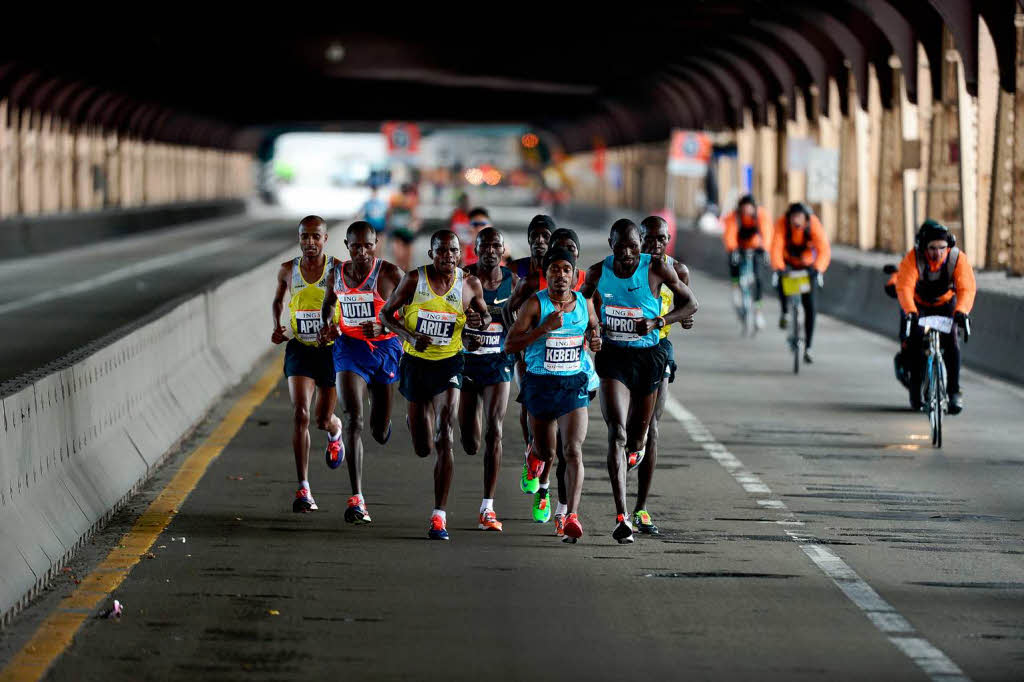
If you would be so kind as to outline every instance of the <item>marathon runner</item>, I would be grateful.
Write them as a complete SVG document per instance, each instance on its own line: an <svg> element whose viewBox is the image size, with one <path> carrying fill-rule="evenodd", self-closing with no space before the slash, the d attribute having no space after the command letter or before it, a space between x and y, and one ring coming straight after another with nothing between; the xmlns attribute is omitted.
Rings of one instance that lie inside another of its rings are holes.
<svg viewBox="0 0 1024 682"><path fill-rule="evenodd" d="M480 280L491 317L490 323L484 331L475 334L467 333L462 393L459 408L459 419L462 447L467 454L475 455L480 447L482 431L484 451L484 493L480 508L479 529L501 531L502 523L497 519L494 507L495 490L502 457L502 436L515 358L503 349L507 331L503 313L517 279L511 270L500 265L505 246L502 234L494 227L486 227L477 234L475 252L480 259L465 270Z"/></svg>
<svg viewBox="0 0 1024 682"><path fill-rule="evenodd" d="M634 528L645 534L659 534L659 529L654 523L646 507L656 465L659 431L658 426L669 390L668 384L674 381L677 368L672 344L668 338L672 326L666 325L659 330L660 344L668 360L664 378L659 386L657 400L648 431L644 457L638 468L638 478L637 495L632 517ZM653 260L662 260L674 269L681 282L690 286L688 267L666 253L670 235L667 222L659 216L649 216L640 223L640 231L642 242L641 252L651 255ZM663 284L660 291L662 318L674 309L674 293ZM693 317L688 317L679 322L685 330L693 327Z"/></svg>
<svg viewBox="0 0 1024 682"><path fill-rule="evenodd" d="M326 222L320 216L310 215L300 221L298 231L302 255L282 264L277 275L277 287L272 303L273 330L271 340L276 345L287 340L284 365L293 411L292 445L299 487L293 502L293 512L302 513L318 509L312 494L308 477L310 407L315 393L317 397L315 412L317 428L328 432L328 441L325 455L329 465L344 459L345 453L341 438L341 422L334 413L337 397L334 384L333 348L318 346L318 335L321 325L321 311L327 287L327 276L335 264L335 259L324 253L328 237ZM289 312L291 339L280 322L286 292L290 293ZM338 320L338 309L332 311L333 319Z"/></svg>
<svg viewBox="0 0 1024 682"><path fill-rule="evenodd" d="M388 229L393 240L392 249L394 261L398 268L404 271L409 271L411 255L411 247L420 228L420 220L418 214L418 206L419 202L415 186L410 183L403 183L399 194L392 197L388 211ZM383 241L377 246L377 257L383 256Z"/></svg>
<svg viewBox="0 0 1024 682"><path fill-rule="evenodd" d="M466 275L459 265L461 246L457 236L449 230L439 230L432 235L428 255L433 262L407 273L380 311L380 319L386 328L402 339L405 352L401 360L399 390L408 401L408 422L416 455L427 458L433 449L436 453L434 473L434 504L427 536L436 540L449 540L446 528L446 504L454 468L453 449L453 431L463 378L464 360L462 338L463 326L485 330L491 321L479 279L472 275Z"/></svg>
<svg viewBox="0 0 1024 682"><path fill-rule="evenodd" d="M396 288L403 274L395 265L374 256L377 233L368 221L355 221L347 230L345 243L351 260L337 263L327 276L327 290L321 311L322 326L320 333L321 344L334 344L333 358L337 391L341 398L344 421L344 440L352 492L344 516L346 522L368 524L371 520L362 490L364 401L369 398L371 435L381 445L390 439L394 382L398 382L398 370L402 352L401 342L380 323L379 314L386 300ZM340 305L340 318L336 325L331 322L329 312ZM335 469L341 462L328 460L330 466Z"/></svg>
<svg viewBox="0 0 1024 682"><path fill-rule="evenodd" d="M668 362L664 348L660 344L659 330L694 314L697 309L697 301L690 290L666 262L641 253L640 231L631 220L621 219L612 224L609 241L613 254L589 268L582 291L584 296L593 298L595 307L600 313L604 345L596 357L596 370L601 379L600 391L603 416L608 427L608 467L616 512L616 524L612 537L621 543L633 543L633 532L625 509L626 473L640 464L644 458L648 428ZM660 291L663 284L674 294L674 309L662 316Z"/></svg>
<svg viewBox="0 0 1024 682"><path fill-rule="evenodd" d="M543 263L548 285L526 301L509 333L505 349L513 353L525 350L527 369L522 382L523 404L527 411L534 440L527 462L532 478L539 478L541 470L554 459L557 440L560 435L566 460L567 506L564 531L567 540L574 541L583 536L583 528L578 516L584 476L582 445L587 431L589 396L587 388L588 376L583 361L587 347L596 352L601 349L598 319L592 302L570 288L576 277L576 259L568 250L553 247L546 252Z"/></svg>

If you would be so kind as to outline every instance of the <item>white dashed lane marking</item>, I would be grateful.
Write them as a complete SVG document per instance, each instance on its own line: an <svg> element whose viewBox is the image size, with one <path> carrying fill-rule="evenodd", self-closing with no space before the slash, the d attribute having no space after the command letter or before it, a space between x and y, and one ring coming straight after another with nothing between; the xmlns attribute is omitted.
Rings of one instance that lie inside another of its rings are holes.
<svg viewBox="0 0 1024 682"><path fill-rule="evenodd" d="M867 616L868 620L931 679L937 682L969 681L969 679L951 659L927 640L841 558L826 546L819 544L799 530L785 529L785 533L796 542L807 557ZM697 443L734 478L747 493L754 495L759 506L784 513L787 517L773 522L782 526L802 526L803 522L793 518L787 507L758 476L747 469L742 462L714 437L699 419L670 394L666 397L665 410L685 428L691 440Z"/></svg>

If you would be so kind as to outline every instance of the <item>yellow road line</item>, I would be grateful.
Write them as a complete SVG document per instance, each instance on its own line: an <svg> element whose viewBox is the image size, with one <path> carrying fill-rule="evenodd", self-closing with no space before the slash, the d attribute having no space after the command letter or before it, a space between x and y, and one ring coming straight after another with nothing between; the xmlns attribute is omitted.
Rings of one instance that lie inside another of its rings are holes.
<svg viewBox="0 0 1024 682"><path fill-rule="evenodd" d="M232 407L217 427L184 461L175 475L141 515L121 542L56 608L41 624L31 638L0 673L0 682L21 682L40 679L55 660L71 643L82 623L91 616L96 606L108 598L151 547L173 518L179 508L204 475L210 463L220 455L224 448L235 436L254 409L264 401L281 376L280 364L275 360L262 376Z"/></svg>

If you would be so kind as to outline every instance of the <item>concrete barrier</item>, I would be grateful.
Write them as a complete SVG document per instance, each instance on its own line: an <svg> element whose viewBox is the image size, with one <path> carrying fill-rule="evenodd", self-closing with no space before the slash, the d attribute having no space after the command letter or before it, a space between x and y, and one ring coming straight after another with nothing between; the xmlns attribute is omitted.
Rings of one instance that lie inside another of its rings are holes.
<svg viewBox="0 0 1024 682"><path fill-rule="evenodd" d="M2 431L0 435L0 619L5 624L43 588L85 540L133 495L163 459L194 427L226 390L238 383L270 348L267 315L278 265L298 253L293 247L255 269L225 281L185 301L67 367L55 367L2 398Z"/></svg>
<svg viewBox="0 0 1024 682"><path fill-rule="evenodd" d="M831 264L825 276L825 287L819 291L818 309L824 313L892 338L895 354L899 321L898 304L884 293L883 287L887 277L881 270L885 263L898 263L899 256L855 251L838 246L833 251ZM999 282L979 281L979 291L972 313L972 336L970 342L961 346L964 365L991 375L1018 383L1024 383L1024 364L1018 354L1024 346L1024 295L999 290ZM689 266L721 279L728 278L726 259L720 235L703 233L693 229L693 221L681 221L676 244L676 256ZM610 227L614 220L624 217L637 221L646 216L629 209L620 210L581 205L569 205L559 209L558 218L596 228ZM776 298L769 288L767 297ZM763 284L770 288L770 280Z"/></svg>
<svg viewBox="0 0 1024 682"><path fill-rule="evenodd" d="M0 260L24 257L117 238L172 225L240 214L246 210L245 199L223 199L188 203L111 209L82 213L35 216L17 216L0 220Z"/></svg>

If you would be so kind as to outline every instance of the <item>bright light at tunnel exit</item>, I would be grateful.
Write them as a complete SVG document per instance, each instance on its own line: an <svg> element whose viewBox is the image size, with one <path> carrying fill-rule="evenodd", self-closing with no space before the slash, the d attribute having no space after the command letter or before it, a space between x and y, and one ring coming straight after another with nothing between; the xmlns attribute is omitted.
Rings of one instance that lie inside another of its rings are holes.
<svg viewBox="0 0 1024 682"><path fill-rule="evenodd" d="M522 136L521 141L522 145L528 149L532 149L536 147L539 143L539 139L537 135L533 133L527 133Z"/></svg>
<svg viewBox="0 0 1024 682"><path fill-rule="evenodd" d="M466 170L464 174L466 181L472 185L477 186L481 184L485 181L485 173L479 168L474 167Z"/></svg>

